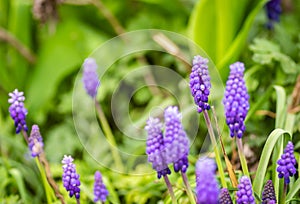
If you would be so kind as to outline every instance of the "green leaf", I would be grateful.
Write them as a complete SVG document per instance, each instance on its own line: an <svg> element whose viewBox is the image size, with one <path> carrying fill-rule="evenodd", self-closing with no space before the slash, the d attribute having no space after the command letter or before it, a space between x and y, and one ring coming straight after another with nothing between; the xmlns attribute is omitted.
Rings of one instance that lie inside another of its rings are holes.
<svg viewBox="0 0 300 204"><path fill-rule="evenodd" d="M286 201L287 199L286 203L290 203L288 201L292 199L293 199L294 196L299 192L300 188L300 179L299 177L290 189L286 197Z"/></svg>
<svg viewBox="0 0 300 204"><path fill-rule="evenodd" d="M275 128L284 128L285 119L286 113L286 94L284 88L280 86L275 85L274 88L276 92L277 99L276 106L276 113Z"/></svg>
<svg viewBox="0 0 300 204"><path fill-rule="evenodd" d="M256 194L261 195L264 179L267 169L271 156L273 150L279 138L280 138L285 134L290 134L286 131L278 128L278 129L273 130L268 137L268 138L264 146L260 159L258 166L253 184L253 189Z"/></svg>
<svg viewBox="0 0 300 204"><path fill-rule="evenodd" d="M21 172L17 169L10 169L9 172L14 178L16 181L19 191L21 195L21 197L24 203L30 203L27 195L26 189L22 176Z"/></svg>

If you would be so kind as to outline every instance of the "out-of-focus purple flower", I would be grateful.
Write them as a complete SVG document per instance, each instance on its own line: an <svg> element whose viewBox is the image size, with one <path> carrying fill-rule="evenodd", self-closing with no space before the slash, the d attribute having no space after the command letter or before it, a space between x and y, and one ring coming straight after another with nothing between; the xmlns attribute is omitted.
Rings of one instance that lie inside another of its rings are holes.
<svg viewBox="0 0 300 204"><path fill-rule="evenodd" d="M253 195L251 182L249 178L246 176L242 176L240 179L240 183L238 185L238 190L236 194L237 198L236 202L238 203L236 204L255 204L255 200Z"/></svg>
<svg viewBox="0 0 300 204"><path fill-rule="evenodd" d="M103 182L101 173L98 171L96 171L95 174L94 179L95 177L94 188L94 202L101 201L101 202L105 202L108 195L108 191L107 191L106 187Z"/></svg>
<svg viewBox="0 0 300 204"><path fill-rule="evenodd" d="M93 98L95 98L97 94L98 88L100 86L100 82L98 78L97 69L98 66L97 65L95 59L91 58L86 58L83 64L83 78L82 80L87 93L89 95Z"/></svg>
<svg viewBox="0 0 300 204"><path fill-rule="evenodd" d="M164 143L162 129L163 125L160 122L158 118L154 118L150 117L147 122L145 129L148 133L147 142L146 152L148 156L148 161L152 163L152 167L157 171L157 175L159 179L162 176L164 176L171 173L171 172L166 162L164 148Z"/></svg>
<svg viewBox="0 0 300 204"><path fill-rule="evenodd" d="M272 181L273 180L268 180L265 185L262 193L262 204L268 204L273 203L275 204L276 202L276 197L274 187Z"/></svg>
<svg viewBox="0 0 300 204"><path fill-rule="evenodd" d="M80 190L79 186L80 186L79 174L77 174L75 164L73 164L73 160L75 160L70 156L68 156L64 155L64 157L62 161L62 164L64 164L62 168L63 168L63 173L62 177L63 185L68 192L69 192L69 196L71 197L75 196L76 200L80 198Z"/></svg>
<svg viewBox="0 0 300 204"><path fill-rule="evenodd" d="M196 164L196 173L195 171L196 177L196 188L197 204L218 204L219 192L218 182L217 181L215 177L216 166L215 161L209 158L199 158Z"/></svg>
<svg viewBox="0 0 300 204"><path fill-rule="evenodd" d="M289 141L286 146L284 152L281 156L281 158L277 161L278 167L277 166L278 177L280 178L284 178L284 180L285 184L291 183L290 182L290 178L288 177L292 177L295 173L296 175L296 170L295 166L296 164L296 160L294 154L294 147L292 142L290 141Z"/></svg>
<svg viewBox="0 0 300 204"><path fill-rule="evenodd" d="M266 9L267 16L269 20L268 25L267 23L268 28L272 29L273 27L273 23L275 22L279 22L280 18L280 15L282 11L281 6L281 0L271 0L267 2L265 7Z"/></svg>
<svg viewBox="0 0 300 204"><path fill-rule="evenodd" d="M236 62L230 66L230 72L229 77L226 83L226 87L225 94L223 101L224 106L225 110L226 122L229 127L230 131L230 136L232 137L236 136L241 139L245 130L245 126L244 121L249 109L249 97L245 83L244 78L244 64L240 62Z"/></svg>
<svg viewBox="0 0 300 204"><path fill-rule="evenodd" d="M198 112L200 113L204 110L208 110L210 109L210 105L208 103L208 97L210 93L211 84L210 79L208 68L208 59L202 57L198 55L194 57L193 62L192 70L190 76L190 88L193 98L194 96L194 101L198 107Z"/></svg>
<svg viewBox="0 0 300 204"><path fill-rule="evenodd" d="M181 123L181 115L178 110L177 106L171 107L173 106L170 106L165 109L164 115L165 121L165 133L164 142L166 154L166 160L167 164L169 164L173 163L175 173L180 171L184 173L187 171L188 165L189 144L189 140L185 132Z"/></svg>
<svg viewBox="0 0 300 204"><path fill-rule="evenodd" d="M233 204L233 203L228 190L227 188L222 188L219 196L219 204Z"/></svg>
<svg viewBox="0 0 300 204"><path fill-rule="evenodd" d="M14 121L14 124L16 128L16 132L17 134L21 132L21 130L28 131L28 129L26 123L26 119L27 111L25 107L24 106L25 97L23 92L19 92L16 88L13 92L9 93L10 98L8 99L8 103L10 103L9 111L10 115Z"/></svg>
<svg viewBox="0 0 300 204"><path fill-rule="evenodd" d="M33 125L31 131L29 139L28 137L28 142L29 148L31 152L32 157L35 157L39 155L43 152L44 142L43 144L43 139L40 133L38 125Z"/></svg>

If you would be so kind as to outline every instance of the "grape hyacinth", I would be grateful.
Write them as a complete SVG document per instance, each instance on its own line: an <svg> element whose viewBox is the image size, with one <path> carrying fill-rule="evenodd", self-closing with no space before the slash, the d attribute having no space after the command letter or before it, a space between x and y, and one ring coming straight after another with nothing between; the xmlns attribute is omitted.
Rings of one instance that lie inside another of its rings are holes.
<svg viewBox="0 0 300 204"><path fill-rule="evenodd" d="M160 122L158 118L154 118L150 117L147 122L147 125L144 127L148 134L146 152L148 156L148 161L152 163L152 167L157 171L157 175L159 179L162 176L164 176L171 173L171 172L165 160L164 147L163 135L162 130L163 125Z"/></svg>
<svg viewBox="0 0 300 204"><path fill-rule="evenodd" d="M169 164L173 163L175 173L180 171L184 173L187 171L188 165L189 144L189 140L186 134L181 123L181 117L182 117L178 110L177 106L171 107L173 106L170 106L165 109L164 115L165 121L165 133L164 142L166 154L166 160L167 164Z"/></svg>
<svg viewBox="0 0 300 204"><path fill-rule="evenodd" d="M237 198L237 204L255 204L255 200L253 195L251 182L249 178L246 176L242 176L240 179L240 183L238 185L238 190L236 194Z"/></svg>
<svg viewBox="0 0 300 204"><path fill-rule="evenodd" d="M208 59L198 55L194 57L193 62L192 70L190 76L190 87L191 93L194 98L194 101L198 107L198 112L200 113L205 110L209 110L210 109L210 105L208 103L208 97L210 93L211 84L210 79L208 68Z"/></svg>
<svg viewBox="0 0 300 204"><path fill-rule="evenodd" d="M208 204L206 203L213 204L218 204L219 190L218 183L215 177L216 167L215 161L209 158L199 158L196 164L196 168L195 172L196 176L196 188L197 204Z"/></svg>
<svg viewBox="0 0 300 204"><path fill-rule="evenodd" d="M95 174L94 179L95 177L94 188L94 202L99 202L97 201L105 202L108 195L108 191L107 191L106 187L103 182L101 173L98 171L96 171Z"/></svg>
<svg viewBox="0 0 300 204"><path fill-rule="evenodd" d="M269 204L273 202L274 203L276 203L276 199L275 190L273 185L272 180L268 180L265 185L262 193L262 204Z"/></svg>
<svg viewBox="0 0 300 204"><path fill-rule="evenodd" d="M228 190L227 188L222 188L220 192L219 199L219 204L233 204L233 203Z"/></svg>
<svg viewBox="0 0 300 204"><path fill-rule="evenodd" d="M10 103L9 111L10 115L14 121L14 124L16 128L16 134L20 133L22 131L20 130L28 131L28 129L26 123L26 119L27 111L25 107L24 106L25 97L23 92L19 92L16 88L13 92L9 93L10 98L8 99L8 103Z"/></svg>
<svg viewBox="0 0 300 204"><path fill-rule="evenodd" d="M63 165L63 173L62 177L63 185L69 193L70 198L71 197L76 196L74 197L78 200L80 197L80 190L79 186L80 186L79 176L76 171L76 167L75 164L71 163L75 160L70 156L68 156L64 155L64 157L62 161Z"/></svg>
<svg viewBox="0 0 300 204"><path fill-rule="evenodd" d="M240 62L236 62L230 66L230 74L226 84L225 96L224 97L223 102L225 109L226 122L229 127L230 131L230 136L232 137L236 136L241 139L245 130L245 126L244 121L248 112L249 108L249 97L245 83L244 78L244 64Z"/></svg>
<svg viewBox="0 0 300 204"><path fill-rule="evenodd" d="M290 141L289 141L286 146L284 150L284 152L281 156L281 158L277 161L278 167L277 166L278 177L280 178L284 178L284 182L285 184L289 184L290 182L290 178L288 177L292 177L295 173L296 175L296 170L295 166L296 164L296 160L294 154L294 147L292 142Z"/></svg>
<svg viewBox="0 0 300 204"><path fill-rule="evenodd" d="M281 6L281 0L271 0L267 2L265 7L266 9L267 16L269 20L267 27L271 29L273 28L273 23L275 22L279 22L280 19L279 18L282 11Z"/></svg>
<svg viewBox="0 0 300 204"><path fill-rule="evenodd" d="M98 66L97 65L95 59L91 58L86 58L83 64L83 76L82 80L87 93L89 95L93 98L95 98L97 94L98 88L100 86L100 82L98 78L97 69Z"/></svg>
<svg viewBox="0 0 300 204"><path fill-rule="evenodd" d="M43 145L44 147L43 139L40 133L38 125L33 125L32 128L30 135L29 139L28 137L28 142L29 148L31 152L31 156L34 157L39 156L43 151Z"/></svg>

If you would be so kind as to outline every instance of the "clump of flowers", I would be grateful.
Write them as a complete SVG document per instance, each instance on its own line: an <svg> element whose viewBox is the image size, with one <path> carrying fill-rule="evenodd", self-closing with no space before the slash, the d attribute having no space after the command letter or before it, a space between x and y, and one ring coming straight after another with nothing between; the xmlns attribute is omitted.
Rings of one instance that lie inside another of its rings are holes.
<svg viewBox="0 0 300 204"><path fill-rule="evenodd" d="M108 192L106 188L106 187L103 182L101 173L98 171L96 171L94 177L95 180L94 185L94 202L99 202L97 201L105 202L107 198L108 194Z"/></svg>
<svg viewBox="0 0 300 204"><path fill-rule="evenodd" d="M24 106L25 96L24 97L24 92L19 92L16 88L13 92L9 93L10 98L8 99L8 103L10 103L9 111L10 115L14 121L14 124L16 128L16 132L17 134L21 132L22 130L27 131L28 131L28 128L26 124L26 120L27 110Z"/></svg>
<svg viewBox="0 0 300 204"><path fill-rule="evenodd" d="M80 185L79 174L77 174L75 164L73 164L74 159L70 156L68 156L64 155L64 157L62 161L63 167L63 173L62 177L63 185L68 192L69 192L69 196L71 197L75 196L76 200L80 198Z"/></svg>
<svg viewBox="0 0 300 204"><path fill-rule="evenodd" d="M86 89L87 94L93 98L95 98L97 94L98 88L100 86L100 82L98 78L97 69L98 66L97 65L95 59L91 58L86 58L83 64L83 76L82 80L84 85L85 91Z"/></svg>
<svg viewBox="0 0 300 204"><path fill-rule="evenodd" d="M227 188L222 188L220 192L219 199L219 204L233 204L233 203L228 190Z"/></svg>
<svg viewBox="0 0 300 204"><path fill-rule="evenodd" d="M39 128L37 125L33 125L32 128L30 135L29 139L28 137L28 142L29 148L31 152L32 157L35 157L39 155L43 152L43 145L44 147L43 139L40 133Z"/></svg>
<svg viewBox="0 0 300 204"><path fill-rule="evenodd" d="M263 190L262 197L262 204L269 204L273 202L274 203L276 203L276 197L274 188L272 180L268 180L265 185Z"/></svg>
<svg viewBox="0 0 300 204"><path fill-rule="evenodd" d="M164 176L171 173L171 172L165 160L164 147L164 143L163 134L162 130L163 126L160 122L158 118L154 118L150 117L147 122L147 125L144 127L148 134L146 152L148 156L148 161L152 163L152 167L157 171L157 175L159 179L162 176Z"/></svg>
<svg viewBox="0 0 300 204"><path fill-rule="evenodd" d="M251 204L255 204L255 200L253 195L251 182L249 178L246 176L242 176L240 179L240 183L238 185L238 190L236 194L237 198L237 204L246 204L244 203Z"/></svg>
<svg viewBox="0 0 300 204"><path fill-rule="evenodd" d="M277 161L278 167L277 166L278 177L280 178L284 178L284 182L285 184L289 184L290 182L290 178L288 177L291 177L296 174L296 170L295 166L296 164L296 160L294 154L294 147L292 142L290 141L289 141L286 146L284 150L284 152L281 156L281 158Z"/></svg>
<svg viewBox="0 0 300 204"><path fill-rule="evenodd" d="M218 183L215 177L216 166L215 161L209 158L199 158L196 165L196 173L195 171L196 177L196 186L197 204L206 204L208 203L213 204L217 204L218 202L219 192Z"/></svg>
<svg viewBox="0 0 300 204"><path fill-rule="evenodd" d="M243 63L239 62L230 65L230 72L229 77L226 83L225 98L224 96L223 102L225 109L226 122L229 127L230 131L230 136L232 137L236 136L241 139L245 130L245 126L244 121L249 109L249 101L248 103L249 96L247 92L247 89L245 85L244 76L244 72L245 68Z"/></svg>
<svg viewBox="0 0 300 204"><path fill-rule="evenodd" d="M182 117L178 110L177 106L171 107L173 106L170 106L165 109L164 117L165 119L165 133L164 142L166 154L166 160L168 164L173 163L175 172L179 172L180 171L184 173L187 171L188 165L189 144L189 140L182 126L181 121L181 117Z"/></svg>
<svg viewBox="0 0 300 204"><path fill-rule="evenodd" d="M198 55L194 57L193 62L192 71L190 75L190 87L191 93L194 98L194 102L198 107L198 112L200 113L205 110L209 110L210 106L208 102L208 97L210 93L211 84L210 79L208 68L208 59L202 57Z"/></svg>

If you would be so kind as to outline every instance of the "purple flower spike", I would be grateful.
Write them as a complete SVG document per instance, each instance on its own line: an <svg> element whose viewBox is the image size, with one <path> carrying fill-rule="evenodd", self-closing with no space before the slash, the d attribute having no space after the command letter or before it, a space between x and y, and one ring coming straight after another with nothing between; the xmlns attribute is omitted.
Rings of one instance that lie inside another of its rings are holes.
<svg viewBox="0 0 300 204"><path fill-rule="evenodd" d="M79 186L80 186L79 176L76 171L76 167L75 164L71 163L75 160L70 156L68 156L64 155L64 157L62 161L63 167L63 173L62 178L63 184L66 189L69 193L70 198L71 197L75 196L76 200L80 198L80 190Z"/></svg>
<svg viewBox="0 0 300 204"><path fill-rule="evenodd" d="M267 16L269 20L268 25L267 23L268 28L272 29L273 27L273 23L275 22L279 22L280 19L279 18L282 10L281 7L281 0L271 0L266 3L266 10Z"/></svg>
<svg viewBox="0 0 300 204"><path fill-rule="evenodd" d="M43 139L40 133L39 128L37 125L33 125L32 128L30 135L29 139L28 137L29 148L31 152L32 157L35 157L40 155L43 151L43 145L44 147Z"/></svg>
<svg viewBox="0 0 300 204"><path fill-rule="evenodd" d="M222 188L219 196L219 204L233 204L233 203L227 188Z"/></svg>
<svg viewBox="0 0 300 204"><path fill-rule="evenodd" d="M187 171L188 165L189 144L189 140L185 132L181 123L181 115L179 112L177 107L174 107L170 106L165 109L164 115L165 121L165 136L164 140L166 155L166 160L167 164L169 164L173 163L175 173L180 171L184 173Z"/></svg>
<svg viewBox="0 0 300 204"><path fill-rule="evenodd" d="M210 93L211 84L210 79L208 68L208 59L202 57L198 55L194 57L193 62L192 70L190 76L190 89L195 103L198 107L198 112L200 113L204 110L208 110L210 109L210 105L208 103L208 97Z"/></svg>
<svg viewBox="0 0 300 204"><path fill-rule="evenodd" d="M268 204L273 203L275 204L276 202L276 197L274 187L272 181L273 180L268 180L265 185L262 193L262 204Z"/></svg>
<svg viewBox="0 0 300 204"><path fill-rule="evenodd" d="M216 179L215 176L216 166L215 161L209 158L201 158L197 161L196 168L196 173L195 171L196 177L196 188L197 204L218 204L219 190L218 184Z"/></svg>
<svg viewBox="0 0 300 204"><path fill-rule="evenodd" d="M226 122L229 127L230 131L230 136L232 137L236 136L241 139L245 130L245 126L244 121L248 112L249 108L249 96L245 85L244 76L244 64L240 62L236 62L230 66L230 74L226 84L225 96L224 97L223 102L225 110Z"/></svg>
<svg viewBox="0 0 300 204"><path fill-rule="evenodd" d="M24 106L25 97L23 92L19 92L18 89L16 89L11 93L9 93L10 98L8 99L8 103L10 103L9 111L10 115L14 121L14 124L16 128L16 132L17 134L21 132L21 130L28 131L28 129L26 123L26 119L27 111L25 107Z"/></svg>
<svg viewBox="0 0 300 204"><path fill-rule="evenodd" d="M238 190L236 194L237 198L237 204L255 204L255 200L253 195L251 182L249 178L246 176L242 176L240 179L240 183L238 185Z"/></svg>
<svg viewBox="0 0 300 204"><path fill-rule="evenodd" d="M159 179L162 176L164 176L168 174L172 174L165 160L164 145L162 129L163 125L160 122L158 118L154 118L150 117L145 128L148 134L146 152L148 156L148 161L152 163L152 167L157 171L157 175Z"/></svg>
<svg viewBox="0 0 300 204"><path fill-rule="evenodd" d="M101 201L101 202L105 202L108 195L108 192L105 185L104 184L102 180L102 176L100 172L98 171L96 171L95 173L94 192L94 202Z"/></svg>
<svg viewBox="0 0 300 204"><path fill-rule="evenodd" d="M97 94L98 88L100 86L100 82L98 78L97 69L98 66L97 65L95 59L91 58L86 58L83 64L84 71L83 69L83 83L87 93L89 95L93 98L95 98Z"/></svg>
<svg viewBox="0 0 300 204"><path fill-rule="evenodd" d="M290 182L290 178L288 177L292 177L295 173L296 175L296 170L295 166L296 164L296 160L294 154L294 147L292 142L290 141L289 141L286 146L284 152L281 156L281 158L277 161L278 167L277 166L278 177L280 178L284 178L284 180L285 184L291 183Z"/></svg>

